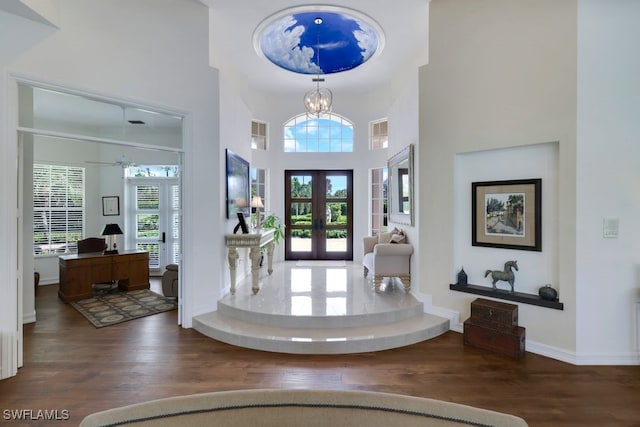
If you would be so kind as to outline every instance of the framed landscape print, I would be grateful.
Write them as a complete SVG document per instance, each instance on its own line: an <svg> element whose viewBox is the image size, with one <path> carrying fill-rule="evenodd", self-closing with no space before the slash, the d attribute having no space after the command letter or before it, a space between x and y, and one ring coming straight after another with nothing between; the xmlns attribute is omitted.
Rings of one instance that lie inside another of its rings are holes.
<svg viewBox="0 0 640 427"><path fill-rule="evenodd" d="M476 182L472 183L472 246L479 246L536 251L541 251L541 179L526 179L520 180Z"/></svg>

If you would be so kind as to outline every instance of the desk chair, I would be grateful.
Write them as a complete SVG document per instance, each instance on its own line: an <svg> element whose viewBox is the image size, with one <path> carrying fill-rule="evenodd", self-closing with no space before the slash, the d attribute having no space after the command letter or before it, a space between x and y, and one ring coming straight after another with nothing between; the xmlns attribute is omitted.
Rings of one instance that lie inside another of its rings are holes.
<svg viewBox="0 0 640 427"><path fill-rule="evenodd" d="M105 238L92 237L77 241L77 254L92 253L102 253L107 247ZM96 283L91 285L95 293L107 293L117 288L117 281L109 281L111 282Z"/></svg>

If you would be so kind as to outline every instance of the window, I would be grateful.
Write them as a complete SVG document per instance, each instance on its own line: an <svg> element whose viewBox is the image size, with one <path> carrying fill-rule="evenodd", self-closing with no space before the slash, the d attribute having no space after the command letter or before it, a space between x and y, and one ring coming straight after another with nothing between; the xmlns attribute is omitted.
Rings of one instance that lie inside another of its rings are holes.
<svg viewBox="0 0 640 427"><path fill-rule="evenodd" d="M75 167L35 164L33 171L33 220L34 254L39 255L73 252L77 250L77 241L83 238L84 232L85 186L85 168Z"/></svg>
<svg viewBox="0 0 640 427"><path fill-rule="evenodd" d="M261 214L261 218L263 218L267 207L265 187L266 175L266 169L250 168L251 182L251 197L256 196L260 196L262 200L264 208L260 208ZM255 223L255 208L252 208L251 220Z"/></svg>
<svg viewBox="0 0 640 427"><path fill-rule="evenodd" d="M284 152L353 152L353 125L349 120L334 114L329 114L318 117L313 117L306 114L302 114L295 117L285 124L284 129Z"/></svg>
<svg viewBox="0 0 640 427"><path fill-rule="evenodd" d="M388 148L388 123L387 119L384 119L372 122L370 132L371 139L370 144L372 150Z"/></svg>
<svg viewBox="0 0 640 427"><path fill-rule="evenodd" d="M387 230L387 167L371 169L371 235L375 235L379 233Z"/></svg>
<svg viewBox="0 0 640 427"><path fill-rule="evenodd" d="M251 149L266 150L267 148L267 124L263 122L253 121L251 123Z"/></svg>

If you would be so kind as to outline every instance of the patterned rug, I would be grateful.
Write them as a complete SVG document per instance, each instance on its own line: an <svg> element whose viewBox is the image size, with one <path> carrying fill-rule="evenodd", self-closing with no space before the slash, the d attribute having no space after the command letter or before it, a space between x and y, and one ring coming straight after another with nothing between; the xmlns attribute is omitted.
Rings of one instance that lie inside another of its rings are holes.
<svg viewBox="0 0 640 427"><path fill-rule="evenodd" d="M102 295L87 299L74 302L70 302L72 306L83 315L97 328L108 326L151 315L176 309L178 302L174 299L165 297L149 290L141 290Z"/></svg>

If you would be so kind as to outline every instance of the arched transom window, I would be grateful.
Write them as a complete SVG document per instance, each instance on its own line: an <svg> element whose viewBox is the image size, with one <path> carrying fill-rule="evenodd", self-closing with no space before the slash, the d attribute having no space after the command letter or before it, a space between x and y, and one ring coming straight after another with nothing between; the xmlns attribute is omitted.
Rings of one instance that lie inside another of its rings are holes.
<svg viewBox="0 0 640 427"><path fill-rule="evenodd" d="M318 117L305 114L298 115L287 122L284 126L284 152L353 152L353 124L348 120L338 115L332 113Z"/></svg>

